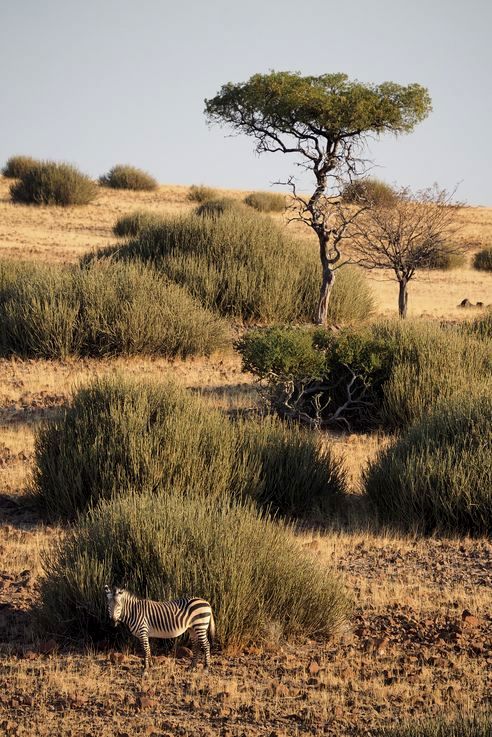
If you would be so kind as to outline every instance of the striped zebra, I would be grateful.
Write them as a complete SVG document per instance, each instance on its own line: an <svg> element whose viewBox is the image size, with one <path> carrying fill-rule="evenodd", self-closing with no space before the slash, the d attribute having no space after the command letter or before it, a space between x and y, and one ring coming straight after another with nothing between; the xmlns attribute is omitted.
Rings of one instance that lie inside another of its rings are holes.
<svg viewBox="0 0 492 737"><path fill-rule="evenodd" d="M148 668L151 658L149 637L164 638L175 638L188 631L191 638L193 654L192 668L196 668L200 649L204 655L205 669L208 670L210 659L210 643L214 643L215 627L214 618L210 604L202 598L181 598L165 602L159 602L137 597L125 589L116 587L112 590L106 584L105 591L107 599L109 616L115 626L120 622L126 624L133 635L139 639L144 651L144 669Z"/></svg>

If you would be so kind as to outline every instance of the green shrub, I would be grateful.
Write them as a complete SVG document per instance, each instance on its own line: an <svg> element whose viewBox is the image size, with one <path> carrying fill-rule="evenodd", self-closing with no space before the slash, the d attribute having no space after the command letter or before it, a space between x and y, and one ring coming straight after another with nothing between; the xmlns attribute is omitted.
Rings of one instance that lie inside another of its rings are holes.
<svg viewBox="0 0 492 737"><path fill-rule="evenodd" d="M374 733L375 737L489 737L492 733L492 717L490 713L479 713L469 717L459 716L453 719L445 718L439 718L430 720L405 723L395 727L383 729Z"/></svg>
<svg viewBox="0 0 492 737"><path fill-rule="evenodd" d="M301 550L288 527L270 520L251 507L235 504L225 499L210 499L205 504L203 498L170 493L162 496L125 496L102 504L90 512L64 540L52 549L45 560L46 577L41 584L40 618L49 631L80 639L82 635L97 636L108 627L102 586L106 583L125 583L129 589L140 595L160 600L188 594L203 596L211 602L216 620L218 641L223 647L243 645L252 640L271 639L272 628L282 638L331 636L346 620L349 610L347 599L338 580L332 574Z"/></svg>
<svg viewBox="0 0 492 737"><path fill-rule="evenodd" d="M92 201L97 195L97 186L90 178L83 174L75 167L68 164L52 162L41 162L24 172L19 181L11 186L10 191L12 201L19 204L52 205L68 206L73 205L85 205Z"/></svg>
<svg viewBox="0 0 492 737"><path fill-rule="evenodd" d="M190 355L207 355L228 343L228 328L220 318L203 308L181 287L167 282L153 270L140 265L118 263L96 264L84 269L0 261L0 353L5 356L15 354L27 357L64 358L70 355L128 355L143 354L185 358Z"/></svg>
<svg viewBox="0 0 492 737"><path fill-rule="evenodd" d="M215 309L222 314L250 322L291 321L310 320L315 313L319 295L320 269L316 252L290 237L270 217L234 209L217 218L192 216L172 218L141 233L139 237L122 247L105 248L95 254L96 258L112 257L120 259L139 260L154 265L170 279L185 287L208 308ZM365 319L373 310L372 295L360 270L343 268L336 280L330 304L330 319L339 322ZM83 260L95 259L93 254Z"/></svg>
<svg viewBox="0 0 492 737"><path fill-rule="evenodd" d="M244 199L245 204L260 212L284 212L286 205L286 200L284 195L276 193L262 192L255 192L246 196Z"/></svg>
<svg viewBox="0 0 492 737"><path fill-rule="evenodd" d="M215 200L219 198L217 190L213 188L203 185L191 185L187 197L187 199L193 202L203 203L208 200Z"/></svg>
<svg viewBox="0 0 492 737"><path fill-rule="evenodd" d="M394 445L380 453L369 466L365 476L366 493L378 512L381 520L405 529L416 528L427 533L437 530L463 534L492 534L492 394L460 396L439 405L438 409L415 425Z"/></svg>
<svg viewBox="0 0 492 737"><path fill-rule="evenodd" d="M240 498L252 497L258 504L281 514L305 516L312 512L333 511L345 489L344 471L328 450L322 449L317 437L283 426L273 419L233 423L203 400L172 384L152 385L113 377L94 381L90 386L79 391L62 417L40 429L36 437L32 494L49 518L74 518L78 512L101 499L131 491L198 495L207 500L217 497Z"/></svg>
<svg viewBox="0 0 492 737"><path fill-rule="evenodd" d="M100 176L99 181L102 186L110 188L143 191L151 191L157 189L158 183L151 175L144 171L135 167L128 165L116 165L105 174Z"/></svg>
<svg viewBox="0 0 492 737"><path fill-rule="evenodd" d="M220 216L227 212L240 210L242 206L240 202L231 198L224 197L224 198L206 200L196 208L195 213L196 215L201 216L215 217Z"/></svg>
<svg viewBox="0 0 492 737"><path fill-rule="evenodd" d="M8 159L2 170L2 175L7 178L14 178L16 179L21 178L29 171L39 164L37 160L28 156L13 156Z"/></svg>
<svg viewBox="0 0 492 737"><path fill-rule="evenodd" d="M143 210L138 210L128 215L123 216L118 219L113 228L114 235L122 237L130 236L131 237L137 236L141 231L148 227L156 225L162 221L163 216L155 212Z"/></svg>
<svg viewBox="0 0 492 737"><path fill-rule="evenodd" d="M449 398L459 393L464 386L485 385L492 387L492 345L473 336L425 323L383 322L364 328L342 330L336 333L320 328L278 327L249 331L235 344L242 356L244 369L256 374L265 387L272 406L280 415L324 425L336 423L355 429L382 427L390 431L406 427L432 409L437 400Z"/></svg>
<svg viewBox="0 0 492 737"><path fill-rule="evenodd" d="M488 247L490 248L485 248L475 254L473 261L473 265L475 269L479 270L488 271L492 271L492 248Z"/></svg>
<svg viewBox="0 0 492 737"><path fill-rule="evenodd" d="M458 268L463 268L466 264L467 261L466 256L463 252L454 250L450 248L448 249L443 249L433 255L426 268L434 270L450 270Z"/></svg>
<svg viewBox="0 0 492 737"><path fill-rule="evenodd" d="M342 191L342 199L346 202L352 204L362 204L366 203L389 207L395 204L397 196L396 192L391 186L384 182L375 178L367 178L352 181L346 184Z"/></svg>

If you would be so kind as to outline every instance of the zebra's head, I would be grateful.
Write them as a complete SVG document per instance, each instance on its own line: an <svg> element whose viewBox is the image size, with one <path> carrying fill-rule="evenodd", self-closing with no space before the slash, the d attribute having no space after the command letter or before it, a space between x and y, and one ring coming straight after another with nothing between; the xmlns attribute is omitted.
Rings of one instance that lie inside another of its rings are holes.
<svg viewBox="0 0 492 737"><path fill-rule="evenodd" d="M104 588L107 599L108 613L114 625L117 626L121 618L124 600L125 589L115 587L112 589L106 584Z"/></svg>

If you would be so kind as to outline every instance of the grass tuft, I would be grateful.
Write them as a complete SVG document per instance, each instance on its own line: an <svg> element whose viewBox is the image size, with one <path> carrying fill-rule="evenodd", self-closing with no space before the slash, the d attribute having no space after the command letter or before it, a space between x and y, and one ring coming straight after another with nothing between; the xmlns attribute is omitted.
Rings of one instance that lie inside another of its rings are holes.
<svg viewBox="0 0 492 737"><path fill-rule="evenodd" d="M12 201L17 204L52 205L68 206L75 205L84 205L90 203L96 196L98 191L97 186L90 178L83 174L74 166L67 164L47 161L38 163L33 167L26 169L22 174L20 180L11 186L10 191Z"/></svg>
<svg viewBox="0 0 492 737"><path fill-rule="evenodd" d="M105 174L100 177L99 181L102 186L114 189L121 189L141 191L151 191L157 189L159 183L148 173L135 167L128 165L116 165Z"/></svg>

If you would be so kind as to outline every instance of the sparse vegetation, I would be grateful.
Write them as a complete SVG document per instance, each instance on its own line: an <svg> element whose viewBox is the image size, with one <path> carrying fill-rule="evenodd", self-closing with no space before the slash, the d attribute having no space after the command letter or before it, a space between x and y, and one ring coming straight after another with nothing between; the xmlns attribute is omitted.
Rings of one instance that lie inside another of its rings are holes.
<svg viewBox="0 0 492 737"><path fill-rule="evenodd" d="M333 511L346 488L343 469L327 450L322 450L318 439L294 428L283 427L273 420L232 423L200 399L171 384L162 386L126 381L121 376L97 381L77 394L62 418L41 429L36 439L36 462L33 485L34 498L49 517L74 518L78 512L102 498L110 498L131 491L186 495L191 492L205 500L221 497L242 499L251 497L260 505L285 515L305 516L318 510Z"/></svg>
<svg viewBox="0 0 492 737"><path fill-rule="evenodd" d="M244 203L254 209L260 212L283 212L286 207L286 199L284 195L276 193L262 192L254 192L244 197Z"/></svg>
<svg viewBox="0 0 492 737"><path fill-rule="evenodd" d="M347 183L343 188L341 192L342 199L347 203L361 205L375 205L385 207L390 207L395 205L397 197L397 193L392 186L378 179L369 177L362 179L357 179Z"/></svg>
<svg viewBox="0 0 492 737"><path fill-rule="evenodd" d="M426 533L443 531L461 534L490 535L492 531L492 393L477 393L476 396L460 396L440 404L436 410L413 426L396 444L381 452L368 469L365 476L366 493L383 521L407 530L414 528Z"/></svg>
<svg viewBox="0 0 492 737"><path fill-rule="evenodd" d="M215 315L204 309L184 290L175 284L170 284L154 271L141 265L116 263L96 264L85 269L9 262L0 262L0 352L4 355L18 355L26 357L63 358L72 355L134 355L138 354L175 356L206 355L227 344L228 327Z"/></svg>
<svg viewBox="0 0 492 737"><path fill-rule="evenodd" d="M159 183L148 173L135 167L128 165L116 165L105 174L100 176L99 181L102 186L114 189L123 189L141 191L151 191L157 189Z"/></svg>
<svg viewBox="0 0 492 737"><path fill-rule="evenodd" d="M464 323L463 328L465 332L473 334L482 339L488 340L492 338L492 310L490 307L485 314L477 318L470 323Z"/></svg>
<svg viewBox="0 0 492 737"><path fill-rule="evenodd" d="M280 638L330 636L345 622L349 609L347 597L333 574L302 551L293 538L290 528L268 519L251 506L239 506L224 498L184 497L172 492L158 496L126 496L102 504L88 514L49 555L45 564L47 576L41 587L41 616L51 632L74 636L99 634L107 628L104 602L101 593L105 582L125 580L130 589L141 595L158 599L173 598L180 592L196 592L213 602L219 642L223 646L237 646L266 639L272 626L276 627Z"/></svg>
<svg viewBox="0 0 492 737"><path fill-rule="evenodd" d="M476 253L473 260L473 265L475 269L483 271L492 271L492 248L488 247L490 248L485 248Z"/></svg>
<svg viewBox="0 0 492 737"><path fill-rule="evenodd" d="M191 185L187 196L188 200L192 202L203 203L208 200L215 200L219 199L219 195L216 189L203 185Z"/></svg>
<svg viewBox="0 0 492 737"><path fill-rule="evenodd" d="M486 712L478 713L473 716L459 716L453 719L446 717L425 720L425 721L410 722L404 723L396 727L388 728L376 732L374 737L489 737L492 732L492 716Z"/></svg>
<svg viewBox="0 0 492 737"><path fill-rule="evenodd" d="M268 216L233 210L224 214L219 218L205 218L194 215L169 219L161 224L147 229L136 239L122 247L108 247L84 260L111 256L118 259L142 261L151 264L160 270L170 279L185 287L208 308L217 310L220 314L241 319L247 322L296 321L309 321L314 313L318 295L318 268L316 255L291 237ZM357 270L343 269L337 282L330 311L330 321L343 322L366 319L373 311L372 296L361 272Z"/></svg>
<svg viewBox="0 0 492 737"><path fill-rule="evenodd" d="M121 237L132 237L137 236L143 230L148 227L156 225L164 219L164 216L152 211L144 210L138 210L130 214L119 218L116 222L113 228L114 235Z"/></svg>
<svg viewBox="0 0 492 737"><path fill-rule="evenodd" d="M430 260L427 268L432 269L449 270L466 267L467 259L465 254L452 248L447 249L443 248L434 254Z"/></svg>
<svg viewBox="0 0 492 737"><path fill-rule="evenodd" d="M20 156L13 156L8 159L1 172L5 178L12 178L16 179L21 178L29 171L38 165L39 161L31 157L19 155Z"/></svg>
<svg viewBox="0 0 492 737"><path fill-rule="evenodd" d="M67 164L47 161L38 163L33 167L27 169L23 172L19 181L11 186L10 191L12 201L17 204L50 205L68 206L89 204L97 195L97 186L90 178L83 174L74 166Z"/></svg>

